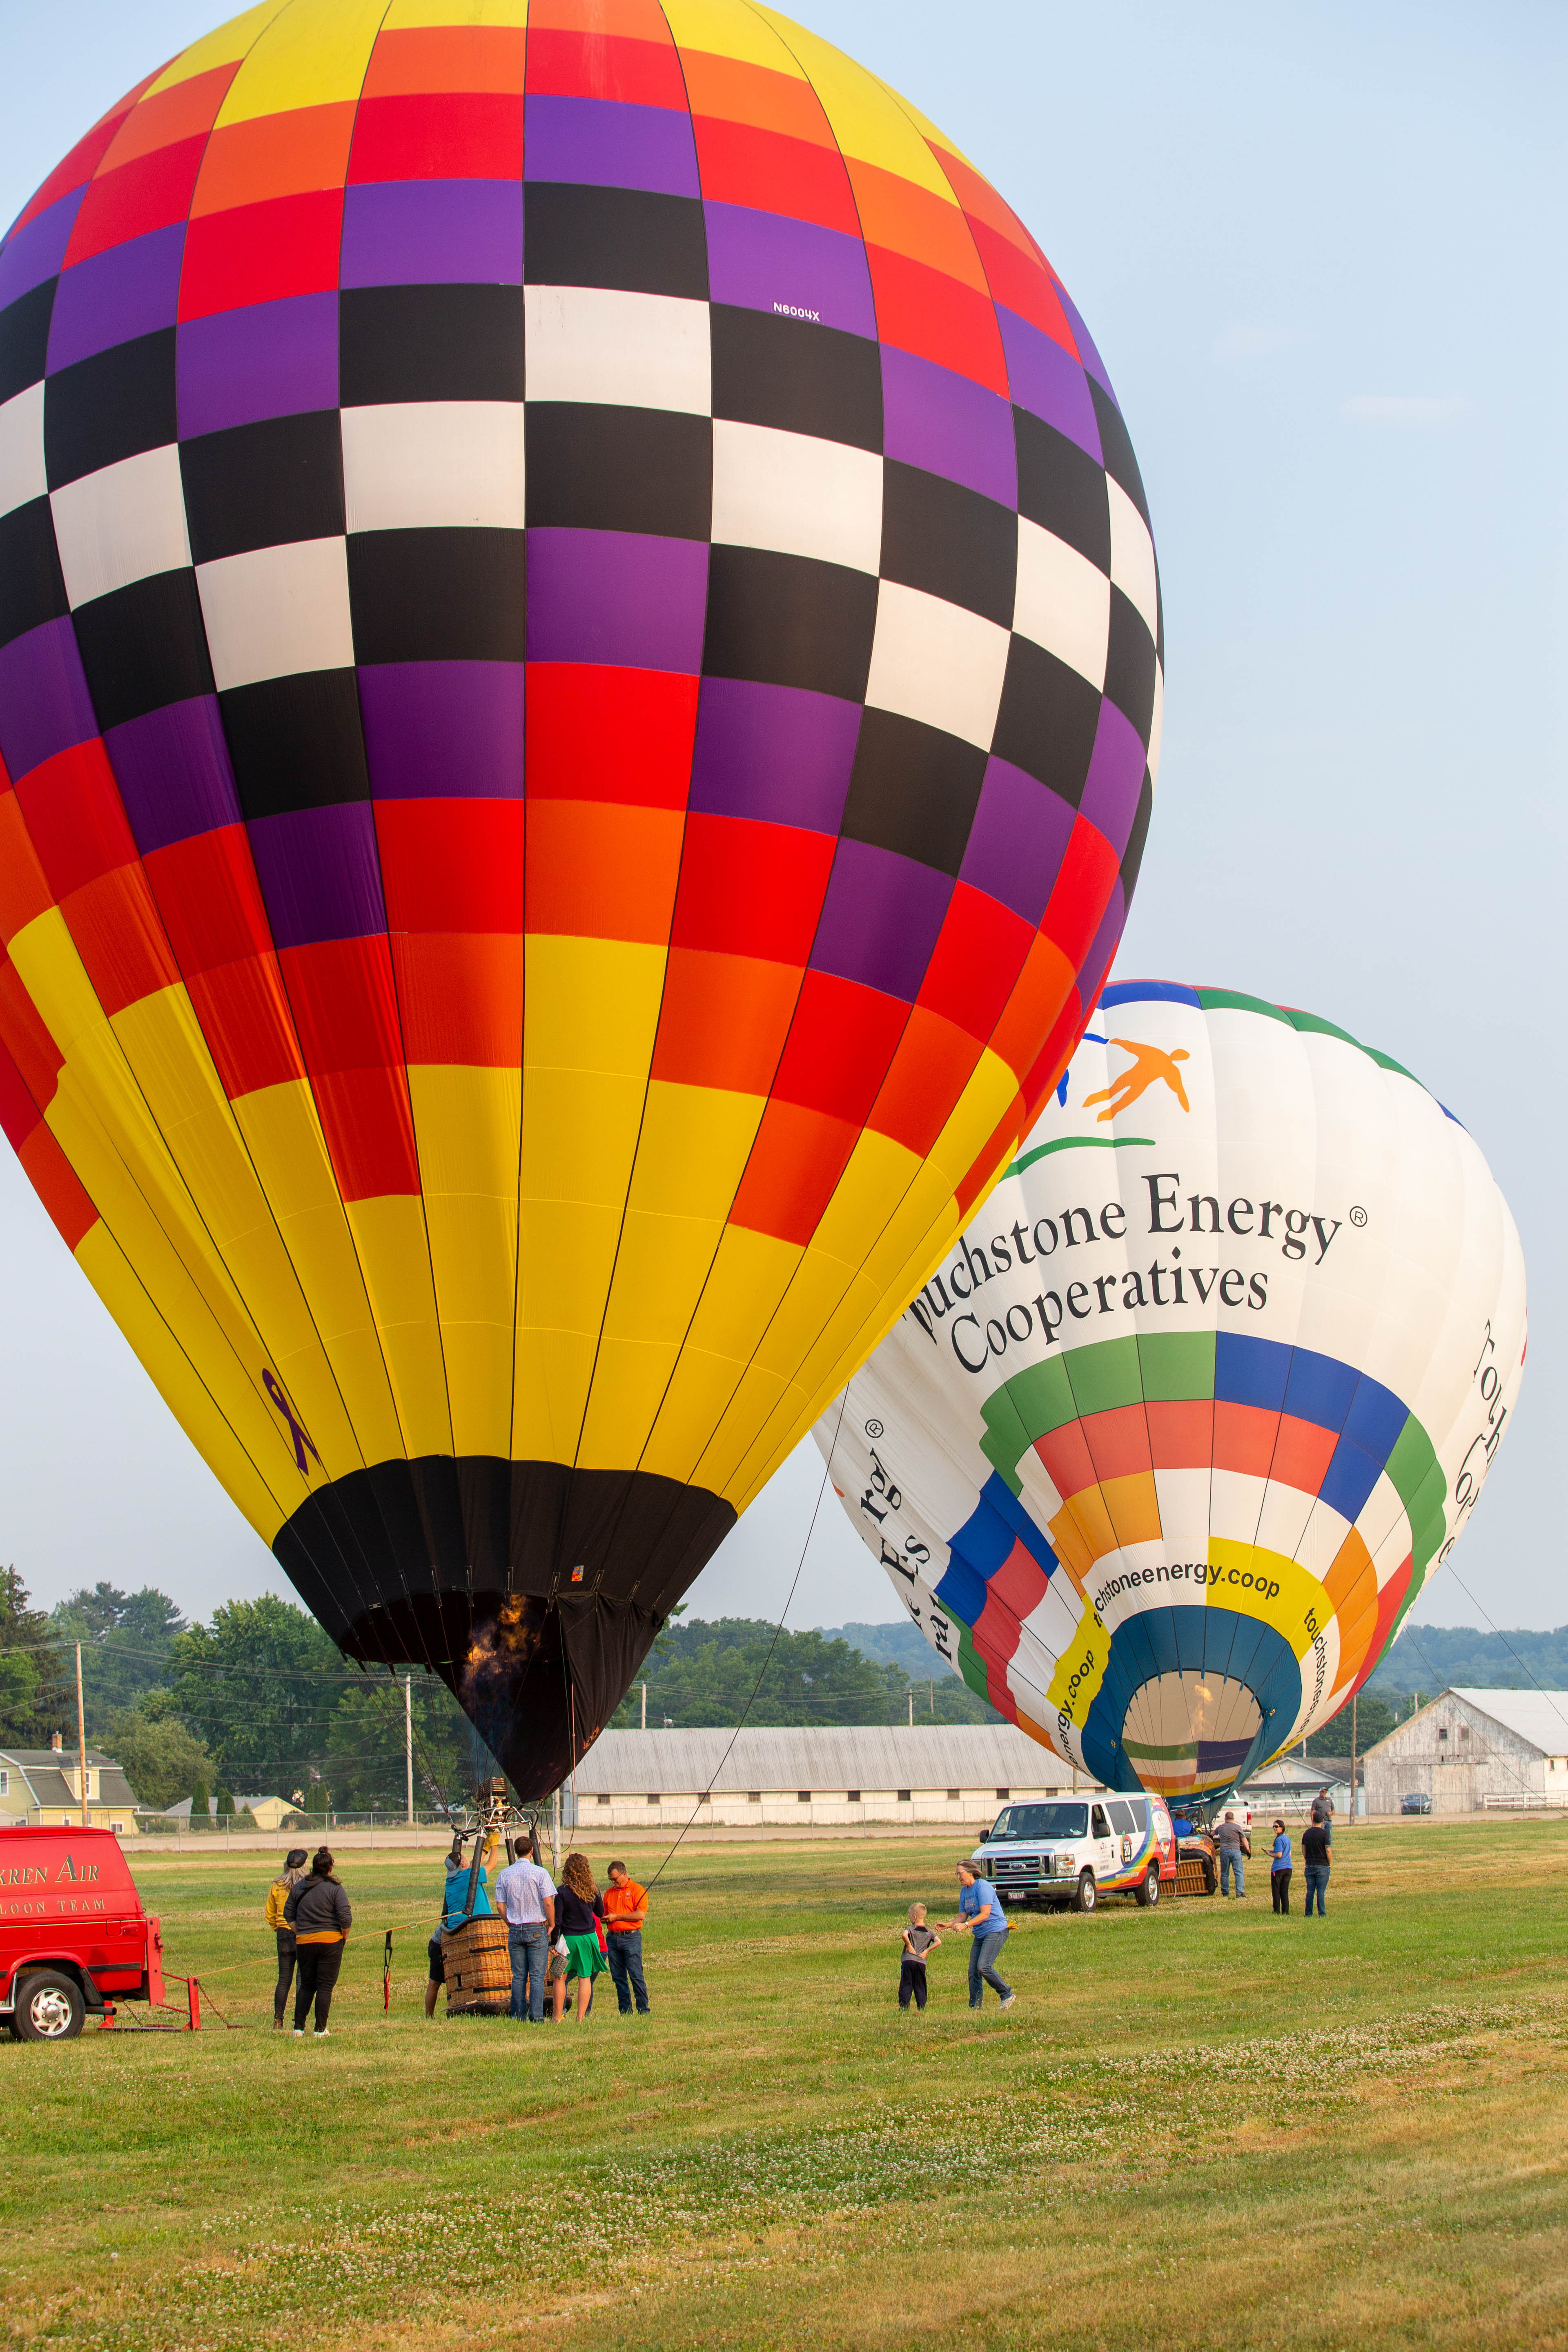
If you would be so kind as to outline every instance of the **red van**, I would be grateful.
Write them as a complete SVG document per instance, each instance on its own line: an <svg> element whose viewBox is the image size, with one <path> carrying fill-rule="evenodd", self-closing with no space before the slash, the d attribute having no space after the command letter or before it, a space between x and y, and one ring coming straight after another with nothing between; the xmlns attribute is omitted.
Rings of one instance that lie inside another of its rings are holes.
<svg viewBox="0 0 1568 2352"><path fill-rule="evenodd" d="M142 2000L160 2006L163 1999L161 1921L145 1914L119 1842L111 1832L94 1828L0 1828L0 2020L17 2040L63 2040L79 2035L88 2014L101 2016L119 2000Z"/></svg>

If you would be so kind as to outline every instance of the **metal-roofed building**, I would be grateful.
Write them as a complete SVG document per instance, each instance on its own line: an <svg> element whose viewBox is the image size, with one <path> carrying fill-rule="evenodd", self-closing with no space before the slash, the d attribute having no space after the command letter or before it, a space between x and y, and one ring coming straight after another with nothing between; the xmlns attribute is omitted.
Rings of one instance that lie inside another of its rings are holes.
<svg viewBox="0 0 1568 2352"><path fill-rule="evenodd" d="M79 1825L83 1812L79 1757L57 1746L47 1749L0 1751L0 1823L15 1826L49 1826ZM136 1834L135 1800L121 1765L90 1748L87 1754L86 1811L89 1827L112 1830L119 1837Z"/></svg>
<svg viewBox="0 0 1568 2352"><path fill-rule="evenodd" d="M1261 1769L1237 1789L1237 1794L1251 1805L1255 1812L1277 1812L1288 1820L1305 1817L1320 1790L1327 1788L1336 1819L1342 1821L1352 1812L1351 1762L1350 1757L1310 1756L1304 1760L1297 1751L1289 1751ZM1356 1774L1358 1783L1363 1780L1362 1761L1357 1759Z"/></svg>
<svg viewBox="0 0 1568 2352"><path fill-rule="evenodd" d="M1398 1813L1405 1796L1429 1797L1434 1814L1518 1806L1568 1805L1568 1692L1449 1687L1366 1751L1367 1807L1371 1814Z"/></svg>
<svg viewBox="0 0 1568 2352"><path fill-rule="evenodd" d="M989 1824L1001 1801L1054 1794L1075 1786L1072 1768L1011 1726L934 1726L924 1729L900 1727L613 1730L604 1733L580 1762L574 1777L576 1819L584 1830L675 1828L690 1819L694 1809L717 1826L761 1828L850 1826L864 1822L947 1822L956 1827ZM1080 1774L1076 1786L1093 1785Z"/></svg>

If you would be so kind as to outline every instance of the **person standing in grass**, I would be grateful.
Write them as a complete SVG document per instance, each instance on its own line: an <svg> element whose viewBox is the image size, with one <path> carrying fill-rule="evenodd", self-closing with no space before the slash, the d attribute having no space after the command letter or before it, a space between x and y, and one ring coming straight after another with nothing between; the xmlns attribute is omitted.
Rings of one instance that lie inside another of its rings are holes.
<svg viewBox="0 0 1568 2352"><path fill-rule="evenodd" d="M274 1997L274 2031L283 2031L289 1990L295 1972L297 1956L295 1933L285 1921L285 1906L289 1894L305 1874L302 1866L307 1860L306 1849L291 1848L285 1856L283 1871L269 1887L266 1909L267 1925L275 1931L278 1973Z"/></svg>
<svg viewBox="0 0 1568 2352"><path fill-rule="evenodd" d="M1250 1843L1244 1827L1237 1822L1234 1811L1228 1811L1215 1837L1220 1862L1221 1895L1228 1896L1231 1880L1234 1876L1236 1896L1240 1899L1245 1897L1245 1858L1250 1853Z"/></svg>
<svg viewBox="0 0 1568 2352"><path fill-rule="evenodd" d="M900 2010L908 2010L912 1996L917 2011L923 2011L928 1999L927 1959L930 1952L940 1946L941 1937L926 1926L927 1906L918 1902L910 1906L907 1923L903 1930L899 2000Z"/></svg>
<svg viewBox="0 0 1568 2352"><path fill-rule="evenodd" d="M1273 1825L1275 1833L1271 1853L1270 1878L1273 1910L1275 1914L1288 1916L1289 1911L1289 1892L1292 1874L1293 1856L1292 1844L1282 1818L1276 1818Z"/></svg>
<svg viewBox="0 0 1568 2352"><path fill-rule="evenodd" d="M511 1975L510 2017L517 2021L542 2021L547 1953L555 1930L555 1885L546 1869L533 1860L527 1843L519 1845L515 1860L500 1873L496 1884L497 1903L507 1919Z"/></svg>
<svg viewBox="0 0 1568 2352"><path fill-rule="evenodd" d="M607 1932L607 1960L621 2015L632 2014L634 1991L637 2014L648 2015L650 2007L643 1966L642 1930L647 1916L648 1896L645 1889L630 1879L625 1862L614 1861L609 1864L609 1885L604 1897L604 1913Z"/></svg>
<svg viewBox="0 0 1568 2352"><path fill-rule="evenodd" d="M557 2022L563 2017L567 1984L576 1982L576 2021L582 2022L587 2013L594 1980L606 1967L599 1947L597 1924L604 1916L604 1906L586 1857L578 1852L567 1854L555 1906L556 1927L566 1946L565 1975L554 1981L554 2014Z"/></svg>
<svg viewBox="0 0 1568 2352"><path fill-rule="evenodd" d="M958 1863L959 1917L937 1923L956 1933L970 1928L969 2005L972 2011L983 2008L984 1984L989 1983L997 1993L1004 2011L1013 2007L1016 1995L995 1970L1008 1934L1008 1923L994 1885L984 1879L971 1861Z"/></svg>
<svg viewBox="0 0 1568 2352"><path fill-rule="evenodd" d="M286 1922L295 1929L298 1957L298 1974L293 2033L300 2039L313 2001L315 2009L314 2038L326 2038L332 1994L340 1971L346 1937L353 1918L344 1887L333 1877L334 1857L324 1845L311 1858L310 1872L291 1889L285 1906Z"/></svg>
<svg viewBox="0 0 1568 2352"><path fill-rule="evenodd" d="M1331 1825L1327 1822L1315 1819L1303 1832L1302 1844L1306 1894L1305 1916L1311 1916L1315 1894L1319 1917L1325 1916L1324 1900L1331 1865Z"/></svg>

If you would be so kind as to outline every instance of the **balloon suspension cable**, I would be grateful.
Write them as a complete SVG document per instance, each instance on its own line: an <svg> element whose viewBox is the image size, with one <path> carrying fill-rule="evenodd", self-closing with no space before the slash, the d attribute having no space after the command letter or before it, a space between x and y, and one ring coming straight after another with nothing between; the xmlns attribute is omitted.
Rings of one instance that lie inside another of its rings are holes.
<svg viewBox="0 0 1568 2352"><path fill-rule="evenodd" d="M713 1787L725 1766L762 1687L799 1582L828 1483L847 1401L848 1386L846 1382L831 1445L826 1457L822 1479L798 1561L781 1615L775 1626L766 1656L731 1738L693 1812L647 1884L650 1891L674 1857L705 1801L710 1799Z"/></svg>

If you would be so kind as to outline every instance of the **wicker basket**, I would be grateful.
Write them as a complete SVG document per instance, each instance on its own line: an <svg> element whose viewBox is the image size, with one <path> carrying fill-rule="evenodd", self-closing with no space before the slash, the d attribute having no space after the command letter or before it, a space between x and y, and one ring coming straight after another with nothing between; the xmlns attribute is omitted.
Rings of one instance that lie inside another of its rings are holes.
<svg viewBox="0 0 1568 2352"><path fill-rule="evenodd" d="M457 1930L443 1929L441 1937L448 2014L503 2015L510 2012L511 1978L508 1923L503 1917L474 1918Z"/></svg>
<svg viewBox="0 0 1568 2352"><path fill-rule="evenodd" d="M1217 1888L1217 1865L1212 1853L1200 1846L1184 1845L1179 1850L1175 1892L1180 1896L1212 1896Z"/></svg>

